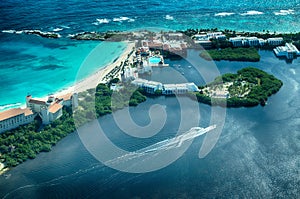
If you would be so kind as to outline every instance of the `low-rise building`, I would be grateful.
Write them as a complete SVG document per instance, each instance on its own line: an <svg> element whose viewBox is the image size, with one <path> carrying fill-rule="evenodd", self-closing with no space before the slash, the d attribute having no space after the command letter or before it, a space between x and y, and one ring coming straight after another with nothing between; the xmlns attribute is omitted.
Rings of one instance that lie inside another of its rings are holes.
<svg viewBox="0 0 300 199"><path fill-rule="evenodd" d="M14 108L6 111L1 112L0 115L0 133L19 127L20 125L24 125L33 122L36 115L36 114L33 113L31 109L27 108L23 109L19 108Z"/></svg>
<svg viewBox="0 0 300 199"><path fill-rule="evenodd" d="M300 53L298 49L291 43L286 43L285 46L279 46L273 49L274 52L277 57L286 57L286 59L293 59L297 56L300 56Z"/></svg>
<svg viewBox="0 0 300 199"><path fill-rule="evenodd" d="M143 79L138 78L131 82L131 83L139 87L144 89L147 93L153 94L158 90L162 90L163 88L163 87L162 83L153 81L150 81Z"/></svg>
<svg viewBox="0 0 300 199"><path fill-rule="evenodd" d="M244 46L259 46L259 39L256 37L246 37L244 40Z"/></svg>
<svg viewBox="0 0 300 199"><path fill-rule="evenodd" d="M273 38L269 38L267 39L267 43L272 46L277 46L282 44L283 42L283 38L281 37L277 37Z"/></svg>
<svg viewBox="0 0 300 199"><path fill-rule="evenodd" d="M231 42L234 47L253 46L259 46L260 44L260 42L258 38L256 37L243 37L237 36L239 37L235 37L229 38L229 42Z"/></svg>
<svg viewBox="0 0 300 199"><path fill-rule="evenodd" d="M229 42L231 42L234 47L242 47L243 45L243 41L244 37L232 37L234 38L229 38Z"/></svg>
<svg viewBox="0 0 300 199"><path fill-rule="evenodd" d="M133 81L132 80L132 84L144 89L147 93L153 94L158 90L162 91L162 94L167 95L180 94L184 94L188 92L198 92L199 90L197 86L193 83L189 83L173 84L163 84L159 82L144 80L146 79L137 79Z"/></svg>

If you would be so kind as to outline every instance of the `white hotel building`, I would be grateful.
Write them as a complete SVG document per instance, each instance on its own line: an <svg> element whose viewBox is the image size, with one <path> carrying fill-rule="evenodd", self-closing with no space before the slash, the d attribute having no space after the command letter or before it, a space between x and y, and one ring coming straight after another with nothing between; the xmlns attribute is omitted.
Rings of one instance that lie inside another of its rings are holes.
<svg viewBox="0 0 300 199"><path fill-rule="evenodd" d="M276 56L279 57L286 57L288 59L293 59L297 56L300 56L300 53L296 46L295 46L291 43L286 43L285 46L279 46L274 49L273 50Z"/></svg>
<svg viewBox="0 0 300 199"><path fill-rule="evenodd" d="M138 78L133 81L132 80L132 84L144 89L148 93L153 94L158 90L162 91L162 94L167 95L180 94L184 94L188 92L198 92L199 90L197 86L193 83L189 83L173 84L163 84L159 82L151 81L150 81L143 79Z"/></svg>
<svg viewBox="0 0 300 199"><path fill-rule="evenodd" d="M244 37L239 36L235 37L229 38L229 42L231 42L234 47L252 46L265 46L263 45L268 44L271 46L277 46L282 44L283 43L283 39L282 37L270 38L269 38L266 40L260 38L254 37Z"/></svg>

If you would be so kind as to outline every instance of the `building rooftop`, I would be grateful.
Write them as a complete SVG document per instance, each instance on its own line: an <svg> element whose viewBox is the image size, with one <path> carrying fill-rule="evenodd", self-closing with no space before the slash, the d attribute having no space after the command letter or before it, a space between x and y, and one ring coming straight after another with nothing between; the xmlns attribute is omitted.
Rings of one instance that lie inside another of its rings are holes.
<svg viewBox="0 0 300 199"><path fill-rule="evenodd" d="M276 37L274 38L269 38L266 40L271 41L280 41L284 39L281 37Z"/></svg>
<svg viewBox="0 0 300 199"><path fill-rule="evenodd" d="M52 113L55 113L63 107L60 103L56 103L52 104L49 108L48 111Z"/></svg>
<svg viewBox="0 0 300 199"><path fill-rule="evenodd" d="M6 111L0 112L0 121L1 121L17 116L23 114L26 116L33 114L33 112L28 108L23 109L19 108L12 108L14 109L10 109Z"/></svg>
<svg viewBox="0 0 300 199"><path fill-rule="evenodd" d="M68 93L64 95L58 97L59 99L63 99L65 101L70 100L72 98L73 94L72 93Z"/></svg>
<svg viewBox="0 0 300 199"><path fill-rule="evenodd" d="M29 103L32 103L42 105L46 105L46 102L41 100L33 99L31 99L30 98Z"/></svg>

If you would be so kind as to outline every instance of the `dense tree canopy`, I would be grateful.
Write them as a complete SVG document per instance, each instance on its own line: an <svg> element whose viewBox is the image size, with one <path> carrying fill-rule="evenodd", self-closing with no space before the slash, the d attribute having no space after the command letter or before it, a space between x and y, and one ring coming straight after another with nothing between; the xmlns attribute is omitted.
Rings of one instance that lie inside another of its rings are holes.
<svg viewBox="0 0 300 199"><path fill-rule="evenodd" d="M212 82L206 85L201 87L203 89L209 86L226 83L227 82L233 82L233 85L228 89L234 88L234 86L239 85L243 82L251 85L250 91L246 96L242 97L233 96L226 99L216 98L211 98L206 94L202 92L196 93L197 100L200 102L212 105L217 105L230 107L255 106L259 104L264 105L268 97L278 92L282 85L283 85L282 81L267 73L259 69L251 67L247 67L240 70L235 74L228 73L218 77Z"/></svg>
<svg viewBox="0 0 300 199"><path fill-rule="evenodd" d="M218 61L222 60L237 61L245 61L256 62L260 60L260 56L258 53L257 49L251 47L249 48L233 48L217 49L202 51L200 54L201 57L207 60L214 60Z"/></svg>

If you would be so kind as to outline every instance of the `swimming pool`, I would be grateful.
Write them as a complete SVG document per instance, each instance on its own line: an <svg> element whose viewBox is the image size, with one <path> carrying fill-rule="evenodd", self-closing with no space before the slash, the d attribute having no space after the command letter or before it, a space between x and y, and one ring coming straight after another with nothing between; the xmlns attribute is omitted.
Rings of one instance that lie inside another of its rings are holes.
<svg viewBox="0 0 300 199"><path fill-rule="evenodd" d="M149 63L154 64L158 64L161 60L161 58L157 57L150 57L149 59Z"/></svg>

